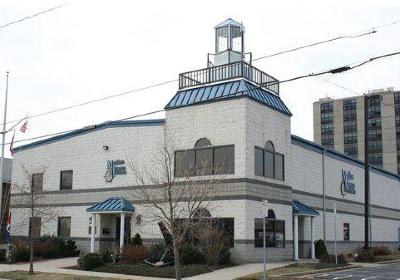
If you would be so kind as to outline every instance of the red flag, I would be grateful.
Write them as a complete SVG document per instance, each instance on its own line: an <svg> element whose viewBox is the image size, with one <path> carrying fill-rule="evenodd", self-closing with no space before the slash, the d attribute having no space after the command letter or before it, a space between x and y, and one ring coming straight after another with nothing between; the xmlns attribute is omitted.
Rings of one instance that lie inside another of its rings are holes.
<svg viewBox="0 0 400 280"><path fill-rule="evenodd" d="M15 131L14 133L11 141L10 147L10 151L12 156L14 156L13 147L14 139L15 135Z"/></svg>
<svg viewBox="0 0 400 280"><path fill-rule="evenodd" d="M20 131L24 133L26 132L28 123L28 118L26 121L21 127Z"/></svg>

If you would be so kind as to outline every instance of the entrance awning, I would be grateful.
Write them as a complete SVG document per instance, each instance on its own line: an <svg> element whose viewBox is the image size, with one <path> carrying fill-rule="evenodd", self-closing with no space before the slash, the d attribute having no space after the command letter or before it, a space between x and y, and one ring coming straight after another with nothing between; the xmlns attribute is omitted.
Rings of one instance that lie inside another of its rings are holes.
<svg viewBox="0 0 400 280"><path fill-rule="evenodd" d="M125 198L119 197L112 197L87 209L86 212L91 213L130 213L134 212L134 207L131 203L127 202Z"/></svg>
<svg viewBox="0 0 400 280"><path fill-rule="evenodd" d="M297 200L293 200L292 203L293 215L296 216L319 216L319 212L314 209L313 208L302 203Z"/></svg>

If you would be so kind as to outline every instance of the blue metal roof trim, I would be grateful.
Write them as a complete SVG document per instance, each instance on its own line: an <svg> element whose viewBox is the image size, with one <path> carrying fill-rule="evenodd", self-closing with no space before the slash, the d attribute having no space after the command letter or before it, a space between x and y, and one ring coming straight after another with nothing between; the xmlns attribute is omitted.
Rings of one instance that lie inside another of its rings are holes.
<svg viewBox="0 0 400 280"><path fill-rule="evenodd" d="M230 25L238 27L241 27L241 24L230 18L228 19L223 22L222 22L216 26L214 27L217 28L218 28Z"/></svg>
<svg viewBox="0 0 400 280"><path fill-rule="evenodd" d="M355 165L359 167L364 167L364 161L352 158L335 150L326 147L311 141L305 139L295 135L291 135L291 143L295 145L301 146L305 148L322 154L325 149L327 155L333 158ZM385 176L392 179L400 180L400 175L390 172L390 171L373 166L370 165L370 170L375 173L381 175Z"/></svg>
<svg viewBox="0 0 400 280"><path fill-rule="evenodd" d="M209 102L232 98L236 98L245 96L271 108L279 111L287 115L292 116L291 112L280 98L280 97L264 89L254 85L244 79L232 81L218 84L208 85L203 87L183 90L177 92L176 94L165 107L165 109L172 109Z"/></svg>
<svg viewBox="0 0 400 280"><path fill-rule="evenodd" d="M86 212L92 213L95 212L95 213L102 212L134 212L134 206L130 203L127 202L125 198L119 197L112 197L87 209Z"/></svg>
<svg viewBox="0 0 400 280"><path fill-rule="evenodd" d="M16 153L20 151L55 142L91 132L102 129L113 127L120 127L143 126L156 126L161 125L165 123L165 119L150 119L146 120L142 120L120 121L110 121L95 125L91 128L83 128L75 130L74 131L59 135L42 140L41 140L14 148L12 152Z"/></svg>
<svg viewBox="0 0 400 280"><path fill-rule="evenodd" d="M299 215L312 216L319 216L319 212L312 208L302 203L297 200L293 200L292 202L292 206L293 214Z"/></svg>

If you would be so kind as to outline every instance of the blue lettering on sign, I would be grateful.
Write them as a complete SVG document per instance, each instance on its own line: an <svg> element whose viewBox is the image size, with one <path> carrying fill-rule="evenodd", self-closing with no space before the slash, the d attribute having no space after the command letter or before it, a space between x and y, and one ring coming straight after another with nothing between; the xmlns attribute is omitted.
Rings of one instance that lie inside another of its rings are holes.
<svg viewBox="0 0 400 280"><path fill-rule="evenodd" d="M347 192L348 193L352 194L356 194L355 185L353 182L350 181L354 180L354 175L349 171L342 170L342 174L341 191L342 195L345 196Z"/></svg>

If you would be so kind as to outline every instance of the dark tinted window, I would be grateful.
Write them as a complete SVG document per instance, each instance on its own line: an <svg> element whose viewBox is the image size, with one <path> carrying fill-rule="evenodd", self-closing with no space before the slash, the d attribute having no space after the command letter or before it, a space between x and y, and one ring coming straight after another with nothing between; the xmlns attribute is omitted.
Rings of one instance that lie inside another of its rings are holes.
<svg viewBox="0 0 400 280"><path fill-rule="evenodd" d="M186 150L184 151L177 151L175 154L175 172L176 176L181 177L192 176L194 173L195 159L195 155L194 150Z"/></svg>
<svg viewBox="0 0 400 280"><path fill-rule="evenodd" d="M32 176L32 180L33 188L36 190L42 190L43 188L43 173L36 173L38 174L33 174Z"/></svg>
<svg viewBox="0 0 400 280"><path fill-rule="evenodd" d="M212 166L213 158L212 149L200 149L195 151L196 153L196 174L199 175L208 175L212 174Z"/></svg>
<svg viewBox="0 0 400 280"><path fill-rule="evenodd" d="M61 171L60 185L60 189L72 189L73 177L73 171L71 170L67 170L69 171Z"/></svg>
<svg viewBox="0 0 400 280"><path fill-rule="evenodd" d="M226 147L216 147L214 150L214 169L216 174L230 174L234 173L234 147L232 146L228 146Z"/></svg>
<svg viewBox="0 0 400 280"><path fill-rule="evenodd" d="M263 176L263 153L264 153L262 149L256 148L255 149L255 175L262 176Z"/></svg>
<svg viewBox="0 0 400 280"><path fill-rule="evenodd" d="M265 238L267 247L285 247L285 222L280 220L273 219L265 219L266 233ZM263 219L255 219L255 247L263 247Z"/></svg>
<svg viewBox="0 0 400 280"><path fill-rule="evenodd" d="M275 154L275 178L279 180L283 180L284 178L284 159L283 155L277 154Z"/></svg>
<svg viewBox="0 0 400 280"><path fill-rule="evenodd" d="M207 147L211 147L211 143L209 139L206 138L202 138L198 140L195 145L196 148Z"/></svg>
<svg viewBox="0 0 400 280"><path fill-rule="evenodd" d="M63 237L70 237L71 229L71 217L59 217L58 220L58 235L56 236Z"/></svg>
<svg viewBox="0 0 400 280"><path fill-rule="evenodd" d="M273 153L268 151L264 151L264 176L268 178L274 178L274 155Z"/></svg>

